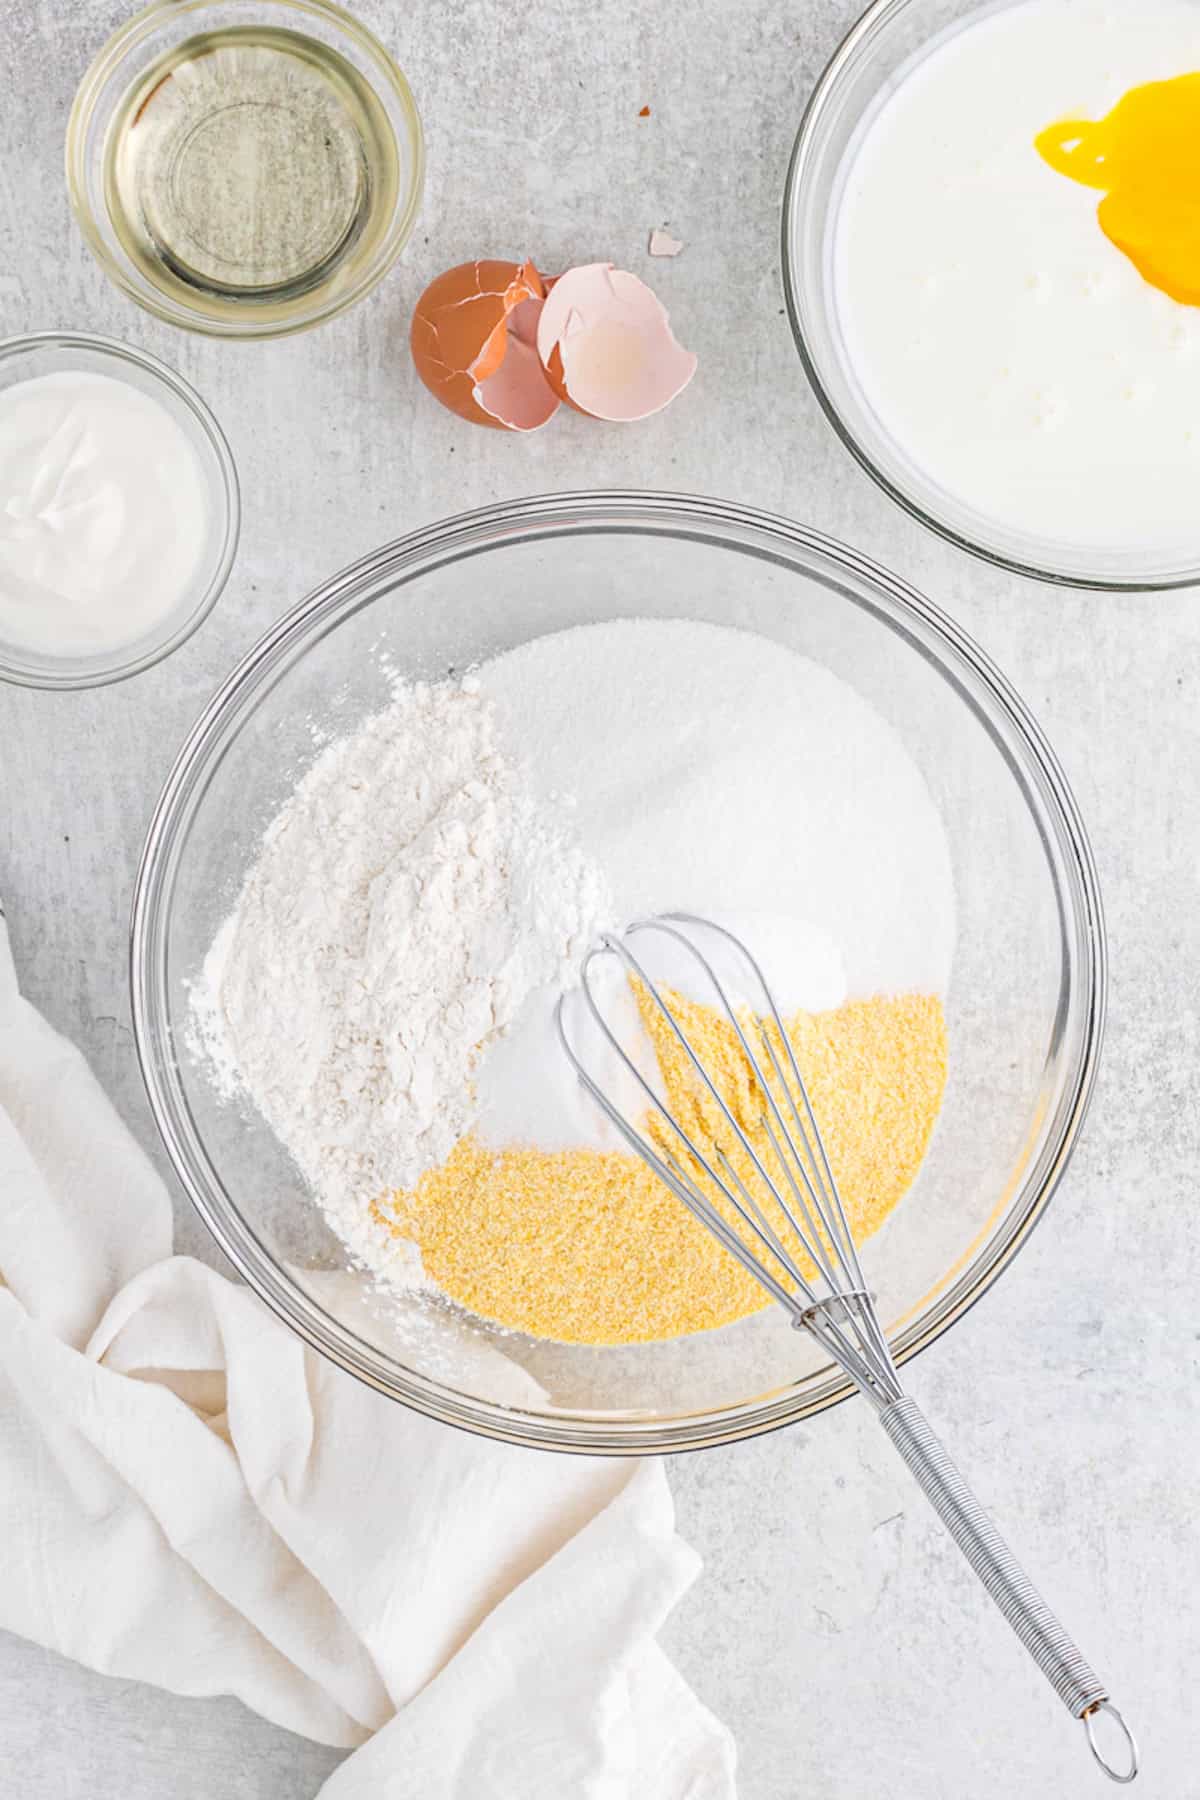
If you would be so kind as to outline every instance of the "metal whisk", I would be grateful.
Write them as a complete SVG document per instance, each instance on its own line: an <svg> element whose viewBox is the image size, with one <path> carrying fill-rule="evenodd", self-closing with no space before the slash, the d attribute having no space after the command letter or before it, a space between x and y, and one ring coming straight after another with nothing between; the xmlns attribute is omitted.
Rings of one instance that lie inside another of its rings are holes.
<svg viewBox="0 0 1200 1800"><path fill-rule="evenodd" d="M564 1049L583 1084L632 1149L789 1315L793 1327L808 1331L876 1408L881 1424L978 1577L1073 1717L1084 1722L1093 1758L1114 1782L1129 1783L1138 1773L1137 1743L1104 1686L1033 1587L913 1400L906 1396L874 1305L791 1041L761 968L745 945L726 928L684 913L637 921L621 935L607 934L588 951L582 967L582 995L592 1019L647 1105L634 1120L592 1075L571 1041L564 998L558 1003L558 1030ZM612 1028L597 1000L591 973L598 959L616 957L644 1003L654 1008L686 1059L714 1129L688 1131ZM684 953L735 1035L761 1116L753 1136L695 1048L675 1007L630 945L651 936L670 940L674 957ZM712 961L695 940L709 933L746 975L748 1002L733 1004ZM1123 1735L1128 1766L1115 1768L1096 1739L1096 1722L1109 1713Z"/></svg>

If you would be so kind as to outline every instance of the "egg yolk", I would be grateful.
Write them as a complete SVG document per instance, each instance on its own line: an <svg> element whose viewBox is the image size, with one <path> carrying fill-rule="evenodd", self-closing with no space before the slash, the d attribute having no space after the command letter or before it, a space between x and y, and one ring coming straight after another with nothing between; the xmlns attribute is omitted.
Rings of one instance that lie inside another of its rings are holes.
<svg viewBox="0 0 1200 1800"><path fill-rule="evenodd" d="M1103 232L1149 283L1184 304L1200 305L1200 72L1131 88L1104 118L1096 121L1069 117L1050 126L1034 139L1036 150L1053 169L1082 184L1105 191L1096 215Z"/></svg>

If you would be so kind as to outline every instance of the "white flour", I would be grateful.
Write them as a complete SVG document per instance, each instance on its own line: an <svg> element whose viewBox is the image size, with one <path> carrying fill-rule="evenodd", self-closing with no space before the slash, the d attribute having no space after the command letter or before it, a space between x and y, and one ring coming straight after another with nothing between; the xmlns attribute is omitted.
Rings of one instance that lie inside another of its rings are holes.
<svg viewBox="0 0 1200 1800"><path fill-rule="evenodd" d="M334 1226L362 1254L375 1261L368 1203L391 1185L407 1186L446 1157L473 1120L472 1078L480 1054L513 1023L533 991L570 980L586 943L608 919L607 889L598 870L573 843L561 809L534 801L516 765L496 745L493 708L471 680L398 689L392 705L322 752L269 829L234 911L212 946L194 995L198 1034L226 1093L242 1084L316 1191Z"/></svg>

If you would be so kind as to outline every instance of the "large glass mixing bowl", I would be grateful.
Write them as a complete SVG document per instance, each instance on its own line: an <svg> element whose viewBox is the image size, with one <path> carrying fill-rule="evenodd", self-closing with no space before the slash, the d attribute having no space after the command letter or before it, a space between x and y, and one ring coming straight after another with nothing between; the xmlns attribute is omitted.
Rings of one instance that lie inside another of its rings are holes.
<svg viewBox="0 0 1200 1800"><path fill-rule="evenodd" d="M387 699L389 670L434 679L553 629L633 615L694 619L753 630L825 665L859 691L897 730L942 810L953 861L960 930L947 1005L951 1068L943 1113L916 1185L864 1251L865 1270L898 1355L906 1359L946 1329L997 1277L1029 1233L1062 1174L1086 1108L1100 1046L1105 986L1103 929L1093 862L1074 802L1051 751L1021 701L970 640L919 593L853 551L786 520L700 498L625 492L535 499L466 515L414 534L350 567L285 616L231 674L186 739L152 819L136 889L132 926L132 993L137 1044L152 1106L180 1181L244 1278L302 1338L381 1392L445 1421L522 1444L592 1452L675 1450L735 1440L819 1411L849 1393L848 1380L772 1309L725 1329L655 1345L604 1349L559 1346L493 1328L443 1303L384 1303L352 1269L282 1150L262 1123L218 1097L188 1040L188 985L235 897L263 830L314 756L316 737L346 732Z"/></svg>

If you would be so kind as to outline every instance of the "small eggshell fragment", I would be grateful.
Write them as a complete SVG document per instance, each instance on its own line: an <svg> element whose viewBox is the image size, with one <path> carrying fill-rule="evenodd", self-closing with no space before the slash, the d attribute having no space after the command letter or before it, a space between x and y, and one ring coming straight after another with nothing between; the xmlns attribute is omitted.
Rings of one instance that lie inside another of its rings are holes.
<svg viewBox="0 0 1200 1800"><path fill-rule="evenodd" d="M610 264L598 263L572 269L557 278L543 305L537 328L537 348L553 388L577 409L602 420L626 422L644 418L664 408L690 381L697 367L697 357L681 348L670 330L668 314L653 292L637 277Z"/></svg>
<svg viewBox="0 0 1200 1800"><path fill-rule="evenodd" d="M654 227L649 234L648 252L652 257L676 257L684 247L683 242L675 238L663 230Z"/></svg>
<svg viewBox="0 0 1200 1800"><path fill-rule="evenodd" d="M559 399L548 381L536 350L536 332L547 289L533 264L482 260L457 266L437 277L422 294L414 311L410 337L413 360L422 381L441 402L465 420L493 428L529 432L545 424L558 409Z"/></svg>

